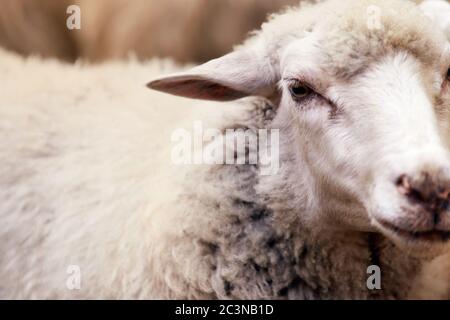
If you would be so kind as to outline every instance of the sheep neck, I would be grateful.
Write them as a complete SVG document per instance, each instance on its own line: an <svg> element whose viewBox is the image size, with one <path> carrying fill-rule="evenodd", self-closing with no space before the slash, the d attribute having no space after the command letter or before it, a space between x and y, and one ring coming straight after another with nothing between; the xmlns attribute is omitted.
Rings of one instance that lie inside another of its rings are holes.
<svg viewBox="0 0 450 320"><path fill-rule="evenodd" d="M281 169L278 175L262 176L255 173L251 178L239 179L240 183L248 180L247 193L243 199L259 199L255 201L244 201L240 198L231 200L237 216L234 233L240 238L233 238L230 233L225 236L232 241L225 247L237 249L240 253L235 253L243 263L241 271L246 279L252 279L262 295L253 297L250 293L259 292L254 289L248 291L248 282L242 284L231 279L226 281L224 295L239 298L263 298L270 297L311 299L320 298L405 298L421 265L421 261L402 252L389 240L373 230L355 231L350 224L343 223L330 217L343 216L350 211L357 213L356 216L366 216L362 207L348 195L339 194L331 195L326 199L320 199L315 188L320 185L323 192L328 186L317 180L300 150L295 150L290 146L298 145L295 140L298 134L291 125L285 127L276 119L271 124L280 128L280 159ZM378 265L382 271L381 290L371 290L367 288L368 268L372 265ZM294 172L302 172L295 176Z"/></svg>

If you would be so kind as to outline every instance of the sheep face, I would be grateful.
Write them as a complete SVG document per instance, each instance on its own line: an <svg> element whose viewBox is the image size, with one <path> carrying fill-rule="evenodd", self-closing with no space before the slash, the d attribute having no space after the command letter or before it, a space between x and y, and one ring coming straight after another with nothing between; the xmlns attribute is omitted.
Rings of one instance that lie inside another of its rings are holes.
<svg viewBox="0 0 450 320"><path fill-rule="evenodd" d="M449 51L442 50L444 59L435 58L436 63L432 68L426 66L409 53L401 52L385 56L358 76L345 88L336 88L336 94L345 106L353 110L347 113L352 122L353 140L346 141L346 150L354 149L348 154L354 159L349 161L356 166L365 163L366 175L360 183L367 186L366 193L360 200L366 208L372 224L397 241L406 244L437 244L442 248L450 237L450 167L446 137L450 137L445 128L450 118L448 117L450 78L447 73L450 62ZM345 141L347 133L342 130L339 133ZM364 146L370 146L370 152ZM355 106L360 106L354 113ZM364 137L361 141L357 136Z"/></svg>
<svg viewBox="0 0 450 320"><path fill-rule="evenodd" d="M216 100L232 100L250 95L264 95L279 106L274 126L282 129L282 147L290 149L296 164L286 160L283 171L298 178L291 181L304 181L307 174L311 194L322 214L340 220L345 226L360 230L380 231L401 245L411 248L436 248L436 252L448 245L450 237L450 161L447 142L450 101L450 47L444 32L421 12L416 4L406 1L388 0L333 0L299 10L293 10L272 19L260 33L235 52L184 73L155 80L149 84L151 88L188 97ZM367 15L374 7L380 11L378 25L368 23Z"/></svg>
<svg viewBox="0 0 450 320"><path fill-rule="evenodd" d="M338 203L343 207L341 221L355 228L370 229L371 225L403 246L418 248L418 252L424 252L423 247L436 249L426 253L437 253L446 248L450 235L450 161L446 137L450 137L450 133L445 132L449 122L448 109L450 105L450 50L447 44L438 45L432 63L405 50L380 50L376 59L364 57L356 59L356 64L349 67L331 68L340 64L335 58L324 54L323 38L311 36L290 45L284 50L280 60L280 79L281 95L279 125L295 127L296 140L305 163L319 186L321 202L327 214L335 215L338 210L332 207ZM350 199L355 199L365 210L355 210ZM353 60L349 55L347 61Z"/></svg>

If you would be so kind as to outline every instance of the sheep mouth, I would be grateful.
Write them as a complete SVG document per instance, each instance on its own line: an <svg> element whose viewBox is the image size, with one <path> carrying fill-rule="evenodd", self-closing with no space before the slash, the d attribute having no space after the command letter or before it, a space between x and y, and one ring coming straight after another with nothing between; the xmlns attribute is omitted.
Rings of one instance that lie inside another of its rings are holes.
<svg viewBox="0 0 450 320"><path fill-rule="evenodd" d="M435 229L424 231L419 231L409 230L399 227L388 222L383 220L376 220L382 227L399 236L407 239L413 241L439 242L445 242L450 240L450 231L441 230Z"/></svg>

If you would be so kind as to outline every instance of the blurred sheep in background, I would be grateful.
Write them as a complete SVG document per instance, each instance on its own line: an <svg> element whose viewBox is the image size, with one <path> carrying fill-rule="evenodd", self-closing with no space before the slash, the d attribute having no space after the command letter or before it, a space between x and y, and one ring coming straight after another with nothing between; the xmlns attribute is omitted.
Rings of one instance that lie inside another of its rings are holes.
<svg viewBox="0 0 450 320"><path fill-rule="evenodd" d="M63 0L0 0L0 46L24 55L37 54L47 57L55 57L66 60L74 60L76 57L76 50L75 45L71 38L70 32L66 27L66 10L69 1Z"/></svg>
<svg viewBox="0 0 450 320"><path fill-rule="evenodd" d="M241 42L251 30L257 29L270 13L276 12L286 6L297 4L298 0L139 0L0 0L0 45L24 55L35 54L72 61L78 58L94 62L100 62L105 60L125 58L134 52L139 59L155 57L170 57L180 62L202 62L222 55L231 50L233 46ZM68 30L66 26L67 7L73 3L81 7L81 30Z"/></svg>

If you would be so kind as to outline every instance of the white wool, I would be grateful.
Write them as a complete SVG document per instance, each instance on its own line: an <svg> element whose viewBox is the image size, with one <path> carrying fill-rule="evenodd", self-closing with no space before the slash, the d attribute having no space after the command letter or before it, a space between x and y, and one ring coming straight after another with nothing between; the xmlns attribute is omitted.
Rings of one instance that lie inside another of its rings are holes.
<svg viewBox="0 0 450 320"><path fill-rule="evenodd" d="M0 112L0 200L1 204L0 253L0 296L7 298L37 298L48 297L69 298L86 297L127 298L162 297L167 289L157 290L154 280L147 272L154 248L158 246L158 237L168 231L178 233L183 231L172 228L183 223L173 216L168 209L178 196L184 177L183 168L171 163L172 132L180 128L191 131L194 121L201 120L207 129L211 113L220 120L225 110L228 117L244 108L239 105L212 106L206 103L164 95L148 89L145 84L152 77L181 69L169 61L110 63L96 66L63 64L55 60L25 59L1 50L0 69L6 80L0 88L1 101ZM82 276L82 290L68 290L65 284L70 275L66 272L71 265L80 266ZM213 122L209 127L216 128Z"/></svg>

